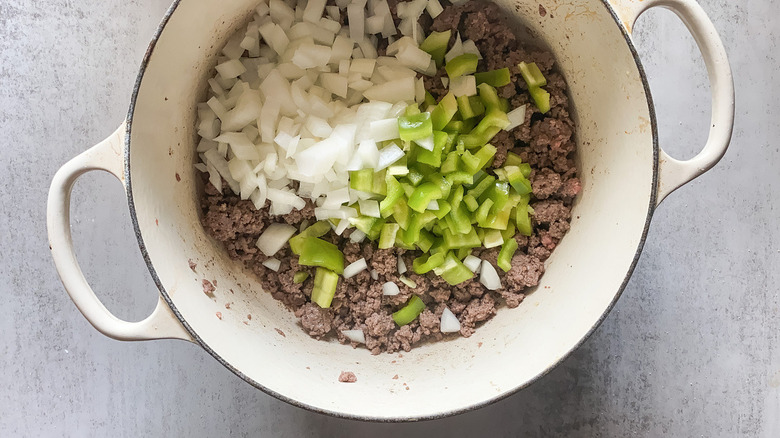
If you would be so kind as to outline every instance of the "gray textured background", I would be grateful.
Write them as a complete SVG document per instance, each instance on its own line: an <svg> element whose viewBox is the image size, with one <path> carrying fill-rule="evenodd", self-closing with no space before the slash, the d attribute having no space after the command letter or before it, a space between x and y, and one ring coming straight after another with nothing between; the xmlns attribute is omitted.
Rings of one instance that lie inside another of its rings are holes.
<svg viewBox="0 0 780 438"><path fill-rule="evenodd" d="M0 5L0 215L0 280L4 286L0 339L0 436L216 436L220 435L285 436L476 436L492 430L491 436L659 436L780 436L780 316L778 312L780 185L780 114L777 1L771 0L702 0L728 48L737 80L737 121L732 148L718 167L668 198L655 215L643 256L621 300L601 328L561 366L527 390L485 409L451 418L419 424L379 425L333 419L285 405L242 382L195 345L172 341L121 344L97 333L71 304L53 269L45 236L45 199L51 176L61 164L112 132L125 116L137 67L151 35L168 4L167 0L51 0L1 0ZM87 276L109 308L122 317L139 320L153 309L156 293L137 251L120 185L109 176L90 174L78 182L74 195L74 239ZM694 155L705 141L709 115L707 76L692 39L671 12L652 11L639 20L636 36L659 110L661 145L682 159Z"/></svg>

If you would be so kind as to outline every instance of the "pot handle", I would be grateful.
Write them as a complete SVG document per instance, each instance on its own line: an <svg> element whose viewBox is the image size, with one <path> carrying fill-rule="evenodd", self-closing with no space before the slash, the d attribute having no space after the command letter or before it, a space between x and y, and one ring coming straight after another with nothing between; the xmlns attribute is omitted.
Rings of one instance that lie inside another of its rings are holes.
<svg viewBox="0 0 780 438"><path fill-rule="evenodd" d="M117 318L103 305L87 282L78 263L73 247L70 226L70 196L75 181L82 175L90 171L99 170L108 172L124 183L123 164L123 148L126 128L124 123L106 139L69 161L58 170L54 177L50 188L47 206L47 225L50 249L61 280L71 298L83 315L98 331L111 338L128 341L163 339L178 339L192 341L191 337L178 320L164 300L160 296L156 307L150 316L140 322L129 322Z"/></svg>
<svg viewBox="0 0 780 438"><path fill-rule="evenodd" d="M659 159L659 176L657 205L675 190L711 169L724 155L729 145L733 130L735 106L734 87L732 73L724 46L713 24L705 12L695 0L615 0L615 9L628 32L632 33L633 25L641 14L653 7L663 7L672 11L681 19L693 36L704 59L708 74L712 98L712 110L711 125L708 140L700 153L691 159L683 161L675 159L661 149Z"/></svg>

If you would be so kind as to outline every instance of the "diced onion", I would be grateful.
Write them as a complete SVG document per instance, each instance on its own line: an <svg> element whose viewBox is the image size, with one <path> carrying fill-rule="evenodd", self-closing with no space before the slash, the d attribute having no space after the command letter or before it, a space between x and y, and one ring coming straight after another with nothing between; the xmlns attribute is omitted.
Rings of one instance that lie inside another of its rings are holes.
<svg viewBox="0 0 780 438"><path fill-rule="evenodd" d="M258 238L256 245L266 256L270 257L276 254L288 241L297 231L294 226L278 223L271 223Z"/></svg>
<svg viewBox="0 0 780 438"><path fill-rule="evenodd" d="M521 125L525 122L527 105L523 105L507 113L507 117L511 123L505 128L506 131L510 131Z"/></svg>
<svg viewBox="0 0 780 438"><path fill-rule="evenodd" d="M454 333L459 332L461 328L461 324L457 318L448 307L445 307L441 315L440 330L443 333Z"/></svg>
<svg viewBox="0 0 780 438"><path fill-rule="evenodd" d="M397 262L397 266L398 272L401 276L407 272L407 267L402 257L398 256Z"/></svg>
<svg viewBox="0 0 780 438"><path fill-rule="evenodd" d="M399 294L400 292L398 285L393 282L387 282L382 285L383 295L388 296L395 296Z"/></svg>
<svg viewBox="0 0 780 438"><path fill-rule="evenodd" d="M497 272L490 262L484 260L481 265L480 283L481 283L489 290L496 290L501 288L501 283L500 278Z"/></svg>
<svg viewBox="0 0 780 438"><path fill-rule="evenodd" d="M344 278L350 278L367 269L367 264L365 259L361 258L345 267L343 274Z"/></svg>
<svg viewBox="0 0 780 438"><path fill-rule="evenodd" d="M391 144L383 148L379 153L378 165L375 170L380 171L386 168L397 161L404 157L404 153L395 143L391 143Z"/></svg>
<svg viewBox="0 0 780 438"><path fill-rule="evenodd" d="M372 270L369 272L372 279L376 281L379 278L378 273L376 270Z"/></svg>
<svg viewBox="0 0 780 438"><path fill-rule="evenodd" d="M264 266L276 272L278 272L280 268L281 264L281 261L275 258L269 258L262 263Z"/></svg>
<svg viewBox="0 0 780 438"><path fill-rule="evenodd" d="M475 273L479 272L482 260L477 257L472 255L469 255L464 258L463 263L468 269Z"/></svg>
<svg viewBox="0 0 780 438"><path fill-rule="evenodd" d="M355 329L356 330L342 330L341 333L351 341L360 344L365 344L365 335L363 330L359 330Z"/></svg>
<svg viewBox="0 0 780 438"><path fill-rule="evenodd" d="M364 240L366 236L362 231L356 229L354 230L353 230L349 237L350 240L354 243L362 243Z"/></svg>

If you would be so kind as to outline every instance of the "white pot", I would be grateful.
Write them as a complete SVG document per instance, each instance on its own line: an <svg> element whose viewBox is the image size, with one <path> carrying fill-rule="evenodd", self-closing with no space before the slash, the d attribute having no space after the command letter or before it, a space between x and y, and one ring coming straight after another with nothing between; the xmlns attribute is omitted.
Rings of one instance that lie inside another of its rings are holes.
<svg viewBox="0 0 780 438"><path fill-rule="evenodd" d="M143 61L126 122L107 139L68 162L55 174L48 200L48 230L52 254L64 286L83 315L103 334L121 340L176 338L198 343L221 363L254 386L292 404L336 416L383 421L404 421L444 416L483 406L524 388L557 365L596 328L619 297L639 257L654 208L667 194L711 168L724 154L731 136L734 106L732 76L723 45L701 7L694 0L544 0L547 15L541 17L538 0L497 1L553 51L568 82L574 111L583 191L574 205L571 229L546 264L548 269L536 291L517 309L503 309L471 337L422 345L409 353L371 356L367 350L310 339L299 327L294 316L268 294L205 233L199 221L195 147L196 103L203 98L217 51L234 31L243 26L258 0L176 0L168 12ZM69 227L69 194L75 179L89 170L106 170L123 182L138 241L160 295L158 306L149 318L135 323L119 320L104 307L84 279L74 255ZM696 38L707 66L713 95L711 134L701 153L689 161L676 161L657 147L656 119L646 79L631 39L632 25L642 12L658 5L675 11ZM201 279L217 280L216 301L203 294ZM353 371L359 380L351 384L337 382L341 371ZM189 260L197 264L196 273L189 266Z"/></svg>

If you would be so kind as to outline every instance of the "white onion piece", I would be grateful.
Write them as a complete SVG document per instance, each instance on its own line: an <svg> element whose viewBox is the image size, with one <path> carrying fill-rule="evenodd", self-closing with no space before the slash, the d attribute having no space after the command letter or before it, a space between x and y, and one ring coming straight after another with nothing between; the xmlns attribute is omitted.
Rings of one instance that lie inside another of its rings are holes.
<svg viewBox="0 0 780 438"><path fill-rule="evenodd" d="M391 118L389 119L377 120L370 122L370 134L371 138L374 142L378 142L396 139L400 137L399 131L398 118Z"/></svg>
<svg viewBox="0 0 780 438"><path fill-rule="evenodd" d="M326 0L308 0L305 8L303 14L303 20L313 23L318 23L323 14L326 4Z"/></svg>
<svg viewBox="0 0 780 438"><path fill-rule="evenodd" d="M521 125L525 122L526 114L526 105L523 105L507 113L507 117L511 123L505 128L506 131L510 131Z"/></svg>
<svg viewBox="0 0 780 438"><path fill-rule="evenodd" d="M366 234L359 230L355 229L356 230L353 230L349 237L350 240L354 243L362 243L366 236Z"/></svg>
<svg viewBox="0 0 780 438"><path fill-rule="evenodd" d="M347 7L347 12L349 24L349 34L351 39L357 42L363 41L365 37L364 33L365 25L365 18L364 3L351 2Z"/></svg>
<svg viewBox="0 0 780 438"><path fill-rule="evenodd" d="M439 206L438 202L435 200L431 200L433 201L430 201L426 209L429 210L434 211L438 211L440 207Z"/></svg>
<svg viewBox="0 0 780 438"><path fill-rule="evenodd" d="M466 267L474 273L478 273L479 272L482 260L477 257L472 255L469 255L464 258L463 263Z"/></svg>
<svg viewBox="0 0 780 438"><path fill-rule="evenodd" d="M440 331L443 333L452 333L459 332L461 328L461 324L455 315L451 311L448 307L445 307L442 313L440 327Z"/></svg>
<svg viewBox="0 0 780 438"><path fill-rule="evenodd" d="M373 16L366 18L366 28L365 30L367 34L375 35L381 33L384 27L384 23L385 17L378 15L373 15Z"/></svg>
<svg viewBox="0 0 780 438"><path fill-rule="evenodd" d="M408 44L401 47L395 55L400 63L419 72L427 70L431 60L431 55L412 44Z"/></svg>
<svg viewBox="0 0 780 438"><path fill-rule="evenodd" d="M482 55L481 54L474 41L470 40L467 40L462 42L462 47L464 54L472 54L476 55L479 59L483 59Z"/></svg>
<svg viewBox="0 0 780 438"><path fill-rule="evenodd" d="M445 55L445 62L449 62L454 58L463 54L464 54L462 41L458 32L456 36L455 42L454 42L452 47Z"/></svg>
<svg viewBox="0 0 780 438"><path fill-rule="evenodd" d="M432 151L433 151L434 147L434 139L433 135L430 136L419 140L415 140L415 143L419 146L427 150Z"/></svg>
<svg viewBox="0 0 780 438"><path fill-rule="evenodd" d="M367 264L365 259L361 258L345 267L343 274L344 278L348 279L367 269Z"/></svg>
<svg viewBox="0 0 780 438"><path fill-rule="evenodd" d="M281 266L281 261L275 258L269 258L262 263L264 266L276 272L278 272Z"/></svg>
<svg viewBox="0 0 780 438"><path fill-rule="evenodd" d="M473 96L477 94L476 81L474 75L466 75L450 79L449 89L456 97L465 96Z"/></svg>
<svg viewBox="0 0 780 438"><path fill-rule="evenodd" d="M372 279L376 281L377 279L378 281L378 272L376 270L372 270L369 272Z"/></svg>
<svg viewBox="0 0 780 438"><path fill-rule="evenodd" d="M379 153L378 165L375 169L376 171L380 171L388 167L397 161L404 157L404 153L395 143L391 143L391 144L383 148Z"/></svg>
<svg viewBox="0 0 780 438"><path fill-rule="evenodd" d="M399 274L402 275L406 273L407 271L407 267L402 257L398 255L397 262L397 269Z"/></svg>
<svg viewBox="0 0 780 438"><path fill-rule="evenodd" d="M311 43L302 43L295 51L295 53L292 58L292 62L297 66L305 69L322 67L326 66L331 59L332 51L331 47L324 46Z"/></svg>
<svg viewBox="0 0 780 438"><path fill-rule="evenodd" d="M381 217L379 205L379 202L375 200L358 200L359 205L361 214L367 216L371 217L380 218Z"/></svg>
<svg viewBox="0 0 780 438"><path fill-rule="evenodd" d="M438 0L428 0L426 6L426 10L431 18L436 18L444 9Z"/></svg>
<svg viewBox="0 0 780 438"><path fill-rule="evenodd" d="M480 282L489 290L496 290L501 288L501 283L500 278L497 272L490 262L484 260L481 265Z"/></svg>
<svg viewBox="0 0 780 438"><path fill-rule="evenodd" d="M355 329L356 330L343 330L341 333L351 341L360 344L365 344L365 335L363 330L359 330Z"/></svg>
<svg viewBox="0 0 780 438"><path fill-rule="evenodd" d="M364 91L363 95L368 99L374 101L379 101L395 103L396 102L406 102L415 100L415 81L414 75L400 79L391 81L378 85L376 85Z"/></svg>
<svg viewBox="0 0 780 438"><path fill-rule="evenodd" d="M383 295L388 296L395 296L399 294L400 292L400 288L393 282L387 282L382 285Z"/></svg>
<svg viewBox="0 0 780 438"><path fill-rule="evenodd" d="M237 59L232 59L216 66L216 71L224 78L230 79L237 77L246 71L246 69L242 63Z"/></svg>
<svg viewBox="0 0 780 438"><path fill-rule="evenodd" d="M264 231L257 240L256 245L266 256L271 257L281 250L288 241L296 232L296 228L287 224L271 223Z"/></svg>

